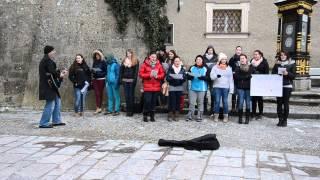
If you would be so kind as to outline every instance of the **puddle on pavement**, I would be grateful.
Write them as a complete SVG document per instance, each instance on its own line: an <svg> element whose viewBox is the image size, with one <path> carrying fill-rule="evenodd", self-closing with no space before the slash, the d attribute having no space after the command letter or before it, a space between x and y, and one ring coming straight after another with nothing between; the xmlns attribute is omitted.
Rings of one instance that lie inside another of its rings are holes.
<svg viewBox="0 0 320 180"><path fill-rule="evenodd" d="M37 144L42 145L45 147L42 149L55 148L61 149L69 146L73 146L75 145L80 146L84 146L84 148L80 151L85 151L92 148L96 147L97 145L95 141L77 141L67 142L51 141L42 141L44 142L39 142L35 144L39 145Z"/></svg>

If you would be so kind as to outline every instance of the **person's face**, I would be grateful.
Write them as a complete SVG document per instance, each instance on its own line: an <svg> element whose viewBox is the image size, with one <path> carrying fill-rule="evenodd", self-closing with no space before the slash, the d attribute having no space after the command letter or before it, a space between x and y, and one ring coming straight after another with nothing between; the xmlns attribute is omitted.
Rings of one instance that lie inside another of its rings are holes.
<svg viewBox="0 0 320 180"><path fill-rule="evenodd" d="M172 52L169 52L168 56L169 54L169 59L173 59L174 58L174 54Z"/></svg>
<svg viewBox="0 0 320 180"><path fill-rule="evenodd" d="M261 59L261 55L257 52L254 52L253 56L255 60L257 60Z"/></svg>
<svg viewBox="0 0 320 180"><path fill-rule="evenodd" d="M132 57L132 53L128 51L127 50L126 55L129 59L130 58Z"/></svg>
<svg viewBox="0 0 320 180"><path fill-rule="evenodd" d="M287 60L287 58L286 54L282 52L280 55L280 59L283 61Z"/></svg>
<svg viewBox="0 0 320 180"><path fill-rule="evenodd" d="M149 57L151 61L156 61L157 59L157 58L156 54L151 54Z"/></svg>
<svg viewBox="0 0 320 180"><path fill-rule="evenodd" d="M210 55L214 54L213 53L213 49L211 48L209 48L207 53Z"/></svg>
<svg viewBox="0 0 320 180"><path fill-rule="evenodd" d="M56 53L56 51L54 50L49 53L48 54L49 58L51 59L55 59Z"/></svg>
<svg viewBox="0 0 320 180"><path fill-rule="evenodd" d="M160 50L159 53L162 57L163 55L164 57L165 51Z"/></svg>
<svg viewBox="0 0 320 180"><path fill-rule="evenodd" d="M76 57L76 61L78 64L82 64L83 60L83 58L81 56L77 55Z"/></svg>
<svg viewBox="0 0 320 180"><path fill-rule="evenodd" d="M241 47L237 47L235 53L239 56L242 52L242 48Z"/></svg>
<svg viewBox="0 0 320 180"><path fill-rule="evenodd" d="M95 56L97 60L101 60L101 56L97 53L96 52Z"/></svg>
<svg viewBox="0 0 320 180"><path fill-rule="evenodd" d="M203 61L201 57L198 57L196 60L196 65L198 66L202 66L203 65Z"/></svg>
<svg viewBox="0 0 320 180"><path fill-rule="evenodd" d="M244 65L245 64L247 64L247 58L244 56L240 56L240 63Z"/></svg>
<svg viewBox="0 0 320 180"><path fill-rule="evenodd" d="M227 60L226 58L223 58L220 60L221 64L226 64Z"/></svg>
<svg viewBox="0 0 320 180"><path fill-rule="evenodd" d="M181 60L179 58L175 58L174 60L174 64L177 68L178 67L181 65Z"/></svg>

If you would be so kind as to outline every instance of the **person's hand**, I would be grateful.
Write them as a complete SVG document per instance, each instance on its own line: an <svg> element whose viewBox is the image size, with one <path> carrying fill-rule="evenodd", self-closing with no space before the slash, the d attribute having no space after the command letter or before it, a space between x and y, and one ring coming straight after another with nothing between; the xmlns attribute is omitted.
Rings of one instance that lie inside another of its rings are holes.
<svg viewBox="0 0 320 180"><path fill-rule="evenodd" d="M68 70L64 69L65 70L62 70L60 74L60 78L64 78L68 73Z"/></svg>
<svg viewBox="0 0 320 180"><path fill-rule="evenodd" d="M286 75L284 76L288 75L288 73L286 69L284 72L283 70L283 75Z"/></svg>
<svg viewBox="0 0 320 180"><path fill-rule="evenodd" d="M219 74L218 73L217 78L221 78L221 75Z"/></svg>
<svg viewBox="0 0 320 180"><path fill-rule="evenodd" d="M204 80L205 82L206 78L205 76L201 76L197 78L200 80Z"/></svg>

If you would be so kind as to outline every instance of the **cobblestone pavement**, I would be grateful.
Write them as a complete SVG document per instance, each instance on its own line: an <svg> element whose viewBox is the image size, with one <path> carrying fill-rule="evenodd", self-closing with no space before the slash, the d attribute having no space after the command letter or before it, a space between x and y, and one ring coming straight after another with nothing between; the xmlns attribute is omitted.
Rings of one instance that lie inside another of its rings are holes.
<svg viewBox="0 0 320 180"><path fill-rule="evenodd" d="M42 112L32 111L22 112L14 112L0 113L0 134L36 136L47 136L79 138L96 141L99 140L142 140L148 143L157 143L158 139L173 139L178 140L189 139L208 134L216 134L221 146L256 150L261 151L272 151L288 153L293 153L313 155L320 155L320 120L294 119L288 119L288 127L284 128L276 127L277 119L269 118L264 117L262 120L252 120L249 125L237 124L237 117L231 117L229 123L217 122L213 122L212 118L205 116L204 122L188 122L184 121L184 116L180 115L180 121L176 122L168 122L166 119L166 114L156 114L156 122L150 122L146 123L142 122L142 114L137 114L133 117L127 117L122 114L118 116L93 115L93 112L86 112L85 117L77 118L72 116L73 112L66 112L62 113L63 121L67 123L67 126L50 129L38 129L38 123Z"/></svg>
<svg viewBox="0 0 320 180"><path fill-rule="evenodd" d="M291 180L313 180L320 179L320 156L314 156L298 154L266 151L258 151L245 149L221 147L218 151L190 151L179 148L174 148L160 147L155 144L145 143L141 141L105 140L99 141L89 141L78 139L62 137L1 135L0 138L0 179L102 179L113 179L117 180L140 179L198 179L227 180L232 179Z"/></svg>

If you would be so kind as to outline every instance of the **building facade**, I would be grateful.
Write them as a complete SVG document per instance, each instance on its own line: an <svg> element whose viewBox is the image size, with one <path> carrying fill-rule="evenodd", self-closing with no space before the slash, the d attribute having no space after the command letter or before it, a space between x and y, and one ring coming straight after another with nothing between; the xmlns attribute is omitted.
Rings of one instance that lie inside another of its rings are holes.
<svg viewBox="0 0 320 180"><path fill-rule="evenodd" d="M235 47L239 45L243 47L243 51L250 57L252 57L253 51L257 49L261 50L271 65L274 65L274 58L276 54L277 46L278 15L278 10L273 0L185 0L181 0L178 6L178 0L169 0L167 12L172 29L170 40L168 42L167 49L174 49L188 64L192 63L196 55L203 54L208 45L213 45L217 53L224 52L230 57L234 54ZM320 67L320 51L316 48L320 46L320 2L313 7L313 11L311 23L311 67Z"/></svg>

